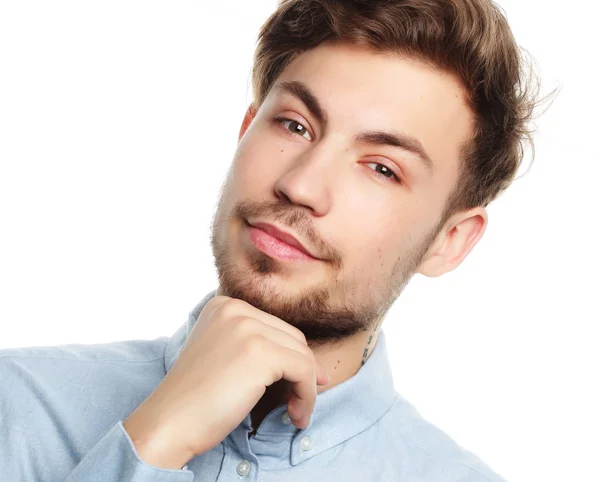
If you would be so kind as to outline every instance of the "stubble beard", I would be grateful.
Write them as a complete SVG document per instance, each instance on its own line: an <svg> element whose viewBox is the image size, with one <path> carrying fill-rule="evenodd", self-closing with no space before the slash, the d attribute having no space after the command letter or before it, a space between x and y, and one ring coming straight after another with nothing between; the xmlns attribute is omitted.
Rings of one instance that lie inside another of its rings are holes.
<svg viewBox="0 0 600 482"><path fill-rule="evenodd" d="M408 263L405 257L399 258L391 271L391 281L384 287L387 293L377 292L359 294L366 286L364 282L360 286L351 280L343 279L338 283L333 293L326 287L308 287L292 295L285 292L285 279L281 277L284 272L283 268L278 261L257 250L240 254L247 258L237 263L233 258L232 247L236 242L228 231L230 217L225 217L218 208L211 225L211 245L219 282L219 294L243 300L260 310L277 317L298 328L305 336L311 347L335 343L368 330L379 323L407 284L431 241L431 237L414 252L410 253ZM272 283L276 277L280 277L281 289L274 291ZM244 228L244 222L238 223L238 236Z"/></svg>

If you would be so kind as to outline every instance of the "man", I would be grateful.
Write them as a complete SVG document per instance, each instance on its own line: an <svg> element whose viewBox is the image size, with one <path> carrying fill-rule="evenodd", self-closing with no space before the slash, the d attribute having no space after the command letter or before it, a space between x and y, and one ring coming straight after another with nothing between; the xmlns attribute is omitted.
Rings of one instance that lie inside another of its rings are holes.
<svg viewBox="0 0 600 482"><path fill-rule="evenodd" d="M425 420L394 390L381 321L414 273L437 277L457 267L481 238L487 223L486 205L510 184L519 166L534 100L520 76L521 56L504 17L489 0L376 1L284 0L260 31L253 72L254 100L242 120L238 145L213 221L211 242L219 278L218 289L203 298L173 337L90 346L78 345L13 349L0 352L1 395L0 468L3 480L132 481L220 481L246 479L257 481L502 481L487 465Z"/></svg>

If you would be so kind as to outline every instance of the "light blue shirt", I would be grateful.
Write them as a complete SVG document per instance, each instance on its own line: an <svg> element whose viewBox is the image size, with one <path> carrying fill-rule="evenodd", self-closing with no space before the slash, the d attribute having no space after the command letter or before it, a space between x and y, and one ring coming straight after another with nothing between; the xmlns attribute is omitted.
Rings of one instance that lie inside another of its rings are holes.
<svg viewBox="0 0 600 482"><path fill-rule="evenodd" d="M247 434L252 430L250 414L216 447L192 459L180 470L154 467L141 459L121 422L154 390L174 363L203 306L216 294L213 290L192 311L187 322L171 336L150 340L134 340L92 345L72 344L50 347L13 348L0 350L0 480L7 482L125 482L212 482L247 481L260 482L352 481L495 482L503 480L475 455L461 447L443 432L421 417L415 409L395 391L386 348L385 333L381 330L371 356L352 378L317 395L316 403L308 428L300 429L291 424L284 404L272 410L260 425L256 434L249 439Z"/></svg>

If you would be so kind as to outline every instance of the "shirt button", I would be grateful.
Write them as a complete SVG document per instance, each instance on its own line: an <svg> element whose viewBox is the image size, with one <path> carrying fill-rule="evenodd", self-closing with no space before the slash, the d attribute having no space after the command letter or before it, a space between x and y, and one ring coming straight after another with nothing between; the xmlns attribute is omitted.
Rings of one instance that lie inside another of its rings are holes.
<svg viewBox="0 0 600 482"><path fill-rule="evenodd" d="M305 451L310 450L312 447L312 442L309 436L305 436L307 437L303 437L300 443L300 448Z"/></svg>
<svg viewBox="0 0 600 482"><path fill-rule="evenodd" d="M237 465L237 473L242 476L246 476L250 472L251 464L248 460L244 460Z"/></svg>
<svg viewBox="0 0 600 482"><path fill-rule="evenodd" d="M283 424L287 425L291 424L291 419L287 410L285 411L284 411L281 417L281 420Z"/></svg>

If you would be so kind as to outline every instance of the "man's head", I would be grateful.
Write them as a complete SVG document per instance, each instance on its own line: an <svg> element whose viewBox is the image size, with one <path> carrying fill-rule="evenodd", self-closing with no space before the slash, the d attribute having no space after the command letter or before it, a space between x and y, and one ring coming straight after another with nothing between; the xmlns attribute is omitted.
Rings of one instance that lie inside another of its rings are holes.
<svg viewBox="0 0 600 482"><path fill-rule="evenodd" d="M522 157L522 140L528 136L526 124L534 104L521 88L521 56L503 16L490 2L482 0L386 1L284 0L260 31L253 73L254 100L243 119L238 146L213 221L211 242L219 277L219 294L243 299L301 329L312 345L344 339L365 330L381 319L415 272L436 277L457 267L483 235L487 222L485 206L512 182ZM316 259L284 260L257 247L270 239L250 226L266 222L295 236Z"/></svg>

